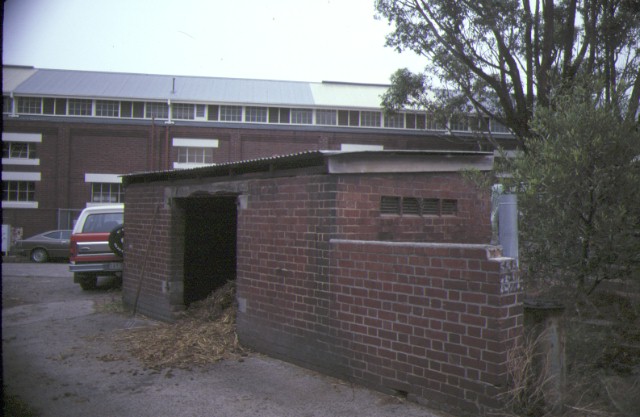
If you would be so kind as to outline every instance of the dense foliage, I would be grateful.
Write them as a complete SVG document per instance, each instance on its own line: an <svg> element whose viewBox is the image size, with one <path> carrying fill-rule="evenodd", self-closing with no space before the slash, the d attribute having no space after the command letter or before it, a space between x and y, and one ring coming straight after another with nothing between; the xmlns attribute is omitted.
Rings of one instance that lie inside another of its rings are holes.
<svg viewBox="0 0 640 417"><path fill-rule="evenodd" d="M581 293L589 293L605 279L640 277L640 133L630 125L619 121L616 111L583 90L555 98L552 107L539 110L532 123L533 138L527 139L527 153L522 153L508 162L506 168L513 175L505 179L507 187L518 191L522 214L520 228L522 235L521 257L524 264L537 281L558 280L577 286Z"/></svg>
<svg viewBox="0 0 640 417"><path fill-rule="evenodd" d="M548 107L554 95L571 88L588 76L601 81L599 95L624 120L636 120L640 99L640 1L630 0L376 0L376 6L379 16L388 20L394 30L387 38L388 45L400 50L411 50L425 57L425 74L413 74L407 70L399 70L392 78L392 87L384 98L384 104L390 111L409 106L438 110L478 111L500 122L511 129L524 146L525 139L531 136L531 121L536 109Z"/></svg>

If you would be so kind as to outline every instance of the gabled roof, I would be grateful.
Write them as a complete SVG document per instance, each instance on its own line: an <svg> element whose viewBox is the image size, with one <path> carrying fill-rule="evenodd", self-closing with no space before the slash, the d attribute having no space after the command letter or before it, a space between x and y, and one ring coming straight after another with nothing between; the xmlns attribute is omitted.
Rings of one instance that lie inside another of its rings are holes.
<svg viewBox="0 0 640 417"><path fill-rule="evenodd" d="M331 82L308 82L184 76L63 70L51 69L38 69L26 67L3 66L3 94L13 94L30 96L69 97L114 100L165 101L197 103L250 104L269 106L308 107L342 107L381 108L381 96L388 87L383 85Z"/></svg>

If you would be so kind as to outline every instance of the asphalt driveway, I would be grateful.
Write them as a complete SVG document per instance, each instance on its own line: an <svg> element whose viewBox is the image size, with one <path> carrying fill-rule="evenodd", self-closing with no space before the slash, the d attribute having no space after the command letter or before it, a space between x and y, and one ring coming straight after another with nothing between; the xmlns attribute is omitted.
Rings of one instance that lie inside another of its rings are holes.
<svg viewBox="0 0 640 417"><path fill-rule="evenodd" d="M392 416L421 417L443 417L443 413L436 413L419 405L375 392L309 371L290 364L256 354L239 361L223 361L211 366L189 370L177 369L147 369L114 341L116 336L139 326L151 326L155 323L142 317L134 317L110 307L118 305L122 293L105 282L98 291L84 292L73 281L66 264L2 263L2 328L3 384L6 393L17 396L41 417L162 416L204 416L317 417L324 416L375 417Z"/></svg>

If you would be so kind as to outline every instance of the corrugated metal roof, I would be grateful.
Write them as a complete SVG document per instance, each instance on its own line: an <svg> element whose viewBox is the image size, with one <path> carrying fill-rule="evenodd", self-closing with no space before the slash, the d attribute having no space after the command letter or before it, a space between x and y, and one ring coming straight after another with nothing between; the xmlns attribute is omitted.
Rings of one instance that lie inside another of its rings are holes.
<svg viewBox="0 0 640 417"><path fill-rule="evenodd" d="M297 168L322 167L328 173L329 158L345 156L364 161L391 156L407 158L424 158L425 162L430 157L435 157L445 164L449 163L449 160L457 158L483 158L493 164L493 153L480 151L449 151L425 150L347 151L319 150L312 150L292 154L280 155L255 159L230 162L203 167L188 169L177 169L165 171L145 172L134 173L122 176L124 185L137 183L198 178L231 177L241 174L264 172L272 172L278 170ZM402 171L403 163L396 166ZM405 172L418 172L415 170L408 170ZM486 161L481 161L486 166Z"/></svg>
<svg viewBox="0 0 640 417"><path fill-rule="evenodd" d="M27 71L22 67L3 67L3 93L12 92L19 95L42 96L58 96L99 99L150 100L165 100L170 99L175 102L190 102L301 107L341 107L380 108L380 96L386 91L386 86L343 83L316 83L308 82L181 76L61 70L51 69L31 69Z"/></svg>

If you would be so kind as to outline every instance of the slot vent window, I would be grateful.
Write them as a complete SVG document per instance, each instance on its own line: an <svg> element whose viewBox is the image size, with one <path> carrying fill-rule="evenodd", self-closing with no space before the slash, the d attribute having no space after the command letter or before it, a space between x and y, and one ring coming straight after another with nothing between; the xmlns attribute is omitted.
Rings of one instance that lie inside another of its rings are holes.
<svg viewBox="0 0 640 417"><path fill-rule="evenodd" d="M383 196L381 199L381 206L380 208L381 214L391 214L400 215L400 208L401 198L399 197Z"/></svg>
<svg viewBox="0 0 640 417"><path fill-rule="evenodd" d="M422 214L425 215L433 215L437 216L439 213L439 200L437 199L423 199L422 210Z"/></svg>
<svg viewBox="0 0 640 417"><path fill-rule="evenodd" d="M456 215L458 211L458 201L453 199L442 199L406 197L392 196L382 196L380 204L380 213L386 215L419 216L446 216Z"/></svg>
<svg viewBox="0 0 640 417"><path fill-rule="evenodd" d="M420 209L420 203L419 199L406 197L402 199L402 215L420 215L421 210Z"/></svg>

